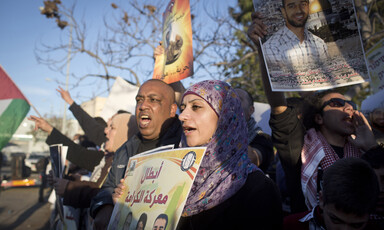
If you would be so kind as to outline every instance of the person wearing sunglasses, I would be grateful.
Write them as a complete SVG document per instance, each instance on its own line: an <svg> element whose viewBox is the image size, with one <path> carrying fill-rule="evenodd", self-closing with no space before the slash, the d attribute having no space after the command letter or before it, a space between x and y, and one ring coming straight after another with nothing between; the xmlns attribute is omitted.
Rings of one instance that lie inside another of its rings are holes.
<svg viewBox="0 0 384 230"><path fill-rule="evenodd" d="M272 131L272 138L285 173L288 192L291 199L291 213L302 212L318 206L318 195L321 187L323 171L339 159L351 157L358 157L370 151L383 151L374 138L371 127L362 113L357 110L355 104L347 99L340 93L333 91L326 91L306 97L306 103L303 114L303 121L299 120L293 108L288 106L283 92L272 92L261 49L259 39L267 34L266 27L263 23L261 14L256 12L252 14L252 23L248 30L248 35L258 49L262 77L264 88L271 110L270 124Z"/></svg>

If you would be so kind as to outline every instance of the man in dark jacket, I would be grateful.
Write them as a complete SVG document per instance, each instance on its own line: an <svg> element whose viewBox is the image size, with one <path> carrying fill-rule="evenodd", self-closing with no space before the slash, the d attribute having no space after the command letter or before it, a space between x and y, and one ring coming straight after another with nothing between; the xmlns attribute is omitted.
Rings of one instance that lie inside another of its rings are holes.
<svg viewBox="0 0 384 230"><path fill-rule="evenodd" d="M60 94L63 100L67 102L70 106L69 109L77 120L89 139L91 141L97 145L98 146L99 146L107 140L105 136L104 130L107 124L103 125L99 122L98 123L98 118L93 118L79 106L72 98L69 92L59 87L60 88L56 89Z"/></svg>
<svg viewBox="0 0 384 230"><path fill-rule="evenodd" d="M161 80L151 79L144 83L140 88L136 97L136 117L139 130L139 133L131 138L121 147L116 151L111 169L105 182L102 188L99 192L93 199L91 203L91 215L94 219L94 225L96 229L106 229L114 207L112 196L115 187L119 184L125 173L127 164L130 157L142 152L150 150L160 146L173 144L177 147L180 141L182 130L181 124L176 115L177 106L175 102L175 94L172 88Z"/></svg>

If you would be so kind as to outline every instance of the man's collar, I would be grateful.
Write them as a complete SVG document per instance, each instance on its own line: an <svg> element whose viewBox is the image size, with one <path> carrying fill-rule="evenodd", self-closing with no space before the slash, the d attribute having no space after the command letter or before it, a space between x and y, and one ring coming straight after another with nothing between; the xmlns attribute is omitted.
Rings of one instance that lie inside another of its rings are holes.
<svg viewBox="0 0 384 230"><path fill-rule="evenodd" d="M301 223L312 221L314 222L316 226L320 227L321 229L325 230L324 223L325 222L321 219L323 218L320 212L321 212L321 210L319 206L315 206L307 215L300 219L299 218L299 222L303 222Z"/></svg>
<svg viewBox="0 0 384 230"><path fill-rule="evenodd" d="M284 29L283 31L286 36L292 40L295 40L300 41L300 39L285 25L284 24ZM304 32L304 40L308 40L309 38L309 32L307 28L308 27L305 27Z"/></svg>

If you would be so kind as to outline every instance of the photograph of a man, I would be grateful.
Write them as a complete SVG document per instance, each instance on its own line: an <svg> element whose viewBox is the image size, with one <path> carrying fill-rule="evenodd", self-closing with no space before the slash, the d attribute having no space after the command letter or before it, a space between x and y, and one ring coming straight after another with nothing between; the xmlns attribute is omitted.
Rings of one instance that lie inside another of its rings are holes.
<svg viewBox="0 0 384 230"><path fill-rule="evenodd" d="M168 220L168 216L165 214L160 214L156 219L155 221L152 229L155 230L165 230L167 226Z"/></svg>
<svg viewBox="0 0 384 230"><path fill-rule="evenodd" d="M322 90L362 83L369 79L368 70L366 64L354 6L352 0L345 1L327 0L253 0L255 11L252 15L252 22L248 29L250 38L256 45L261 47L262 54L273 91L309 91Z"/></svg>
<svg viewBox="0 0 384 230"><path fill-rule="evenodd" d="M272 67L277 67L281 64L288 65L288 68L301 65L314 64L319 61L324 60L328 57L328 49L326 43L320 38L311 33L306 27L306 23L309 15L309 0L282 0L282 6L280 9L286 24L275 33L263 44L264 52L268 65Z"/></svg>

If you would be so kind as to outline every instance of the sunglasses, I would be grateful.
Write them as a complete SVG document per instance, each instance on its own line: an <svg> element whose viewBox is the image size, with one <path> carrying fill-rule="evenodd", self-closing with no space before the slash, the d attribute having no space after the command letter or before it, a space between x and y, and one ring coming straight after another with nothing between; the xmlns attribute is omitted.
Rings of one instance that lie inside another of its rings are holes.
<svg viewBox="0 0 384 230"><path fill-rule="evenodd" d="M322 105L321 110L323 110L328 104L331 107L344 107L345 105L345 103L347 103L352 106L354 110L357 110L357 107L355 103L351 101L346 100L339 98L331 98L331 99L327 101Z"/></svg>

